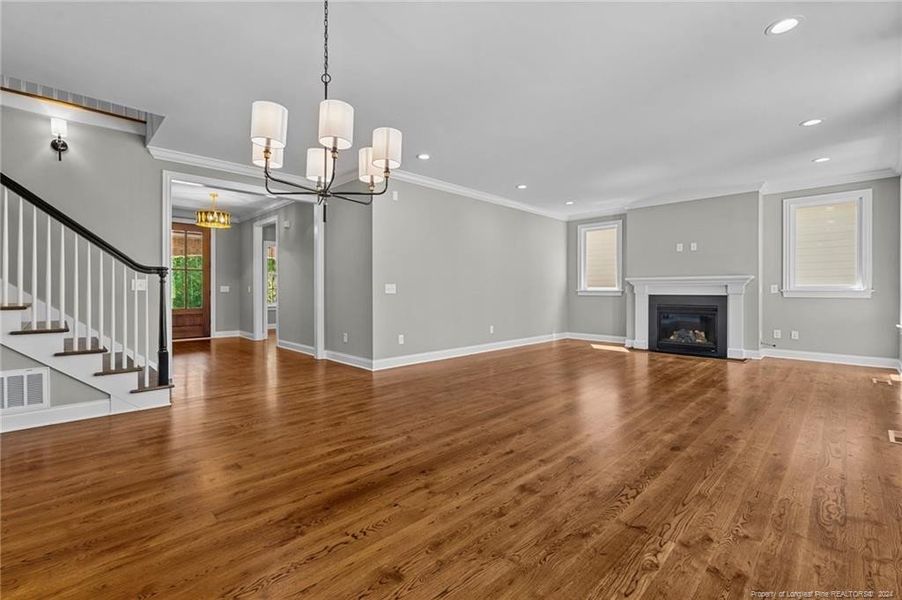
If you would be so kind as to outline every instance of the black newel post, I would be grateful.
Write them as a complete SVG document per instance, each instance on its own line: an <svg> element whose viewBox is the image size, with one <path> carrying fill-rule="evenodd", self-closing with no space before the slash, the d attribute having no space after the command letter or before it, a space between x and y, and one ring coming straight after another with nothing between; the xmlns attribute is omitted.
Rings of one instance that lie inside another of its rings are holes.
<svg viewBox="0 0 902 600"><path fill-rule="evenodd" d="M165 287L167 272L166 268L159 274L160 287L159 296L159 324L158 355L158 385L169 385L170 381L169 370L169 354L167 344L167 323L166 318L167 306L165 294Z"/></svg>

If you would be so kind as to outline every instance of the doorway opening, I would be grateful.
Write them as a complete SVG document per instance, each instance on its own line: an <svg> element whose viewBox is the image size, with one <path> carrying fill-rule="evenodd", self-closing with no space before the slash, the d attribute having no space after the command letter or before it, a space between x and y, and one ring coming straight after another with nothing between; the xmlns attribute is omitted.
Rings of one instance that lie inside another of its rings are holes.
<svg viewBox="0 0 902 600"><path fill-rule="evenodd" d="M171 232L171 251L170 278L172 335L174 340L210 337L211 325L210 276L211 270L211 230L188 223L173 222Z"/></svg>

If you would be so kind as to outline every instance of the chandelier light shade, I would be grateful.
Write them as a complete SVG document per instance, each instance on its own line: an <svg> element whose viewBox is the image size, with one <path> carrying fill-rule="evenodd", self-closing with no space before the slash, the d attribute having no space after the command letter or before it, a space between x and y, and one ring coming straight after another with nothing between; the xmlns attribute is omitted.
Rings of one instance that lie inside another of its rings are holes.
<svg viewBox="0 0 902 600"><path fill-rule="evenodd" d="M401 166L402 142L402 134L399 130L388 127L381 127L373 130L373 164L382 169L395 169Z"/></svg>
<svg viewBox="0 0 902 600"><path fill-rule="evenodd" d="M252 161L254 165L261 167L266 167L266 159L264 155L265 148L256 144L252 144ZM278 148L280 149L271 149L269 164L270 169L278 169L282 168L283 164L284 149Z"/></svg>
<svg viewBox="0 0 902 600"><path fill-rule="evenodd" d="M285 148L287 141L288 110L283 106L274 102L261 100L252 103L251 138L253 143L265 148L278 149Z"/></svg>
<svg viewBox="0 0 902 600"><path fill-rule="evenodd" d="M332 99L327 99L320 102L319 117L319 142L326 148L344 150L351 148L353 144L353 133L354 111L353 107L344 101Z"/></svg>
<svg viewBox="0 0 902 600"><path fill-rule="evenodd" d="M332 180L334 161L332 160L330 151L322 147L307 148L306 179L316 182L318 186L324 186Z"/></svg>
<svg viewBox="0 0 902 600"><path fill-rule="evenodd" d="M306 179L315 182L315 186L275 176L272 171L283 167L283 150L286 146L288 110L279 103L261 100L253 102L251 121L252 161L254 165L262 166L266 190L270 195L285 196L315 196L318 205L331 198L337 198L365 205L372 204L374 197L387 193L391 170L400 167L402 134L398 129L382 127L373 130L372 147L362 148L358 154L358 178L368 185L368 191L344 191L340 193L332 191L339 152L353 147L355 109L347 102L329 98L329 86L332 80L329 70L329 1L323 0L323 70L320 80L323 85L323 99L320 103L317 138L321 147L307 148ZM271 187L273 182L299 191L275 190ZM375 184L383 184L377 192Z"/></svg>
<svg viewBox="0 0 902 600"><path fill-rule="evenodd" d="M371 186L375 186L375 184L382 183L384 179L382 171L373 164L372 151L372 147L364 147L359 150L358 155L358 179L363 182Z"/></svg>

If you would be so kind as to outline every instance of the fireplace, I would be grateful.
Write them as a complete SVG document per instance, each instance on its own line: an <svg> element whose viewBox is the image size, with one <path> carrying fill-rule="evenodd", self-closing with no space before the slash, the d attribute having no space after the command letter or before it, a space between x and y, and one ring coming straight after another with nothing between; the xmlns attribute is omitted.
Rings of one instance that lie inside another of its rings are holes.
<svg viewBox="0 0 902 600"><path fill-rule="evenodd" d="M727 298L723 296L698 296L650 295L649 300L649 349L662 352L727 358Z"/></svg>

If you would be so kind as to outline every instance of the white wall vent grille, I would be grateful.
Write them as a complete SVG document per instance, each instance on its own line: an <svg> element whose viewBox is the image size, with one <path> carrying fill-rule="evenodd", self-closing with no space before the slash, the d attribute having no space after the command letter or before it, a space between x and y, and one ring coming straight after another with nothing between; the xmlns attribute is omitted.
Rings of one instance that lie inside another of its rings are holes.
<svg viewBox="0 0 902 600"><path fill-rule="evenodd" d="M4 371L0 372L0 410L5 413L44 408L49 407L49 367L34 368Z"/></svg>

